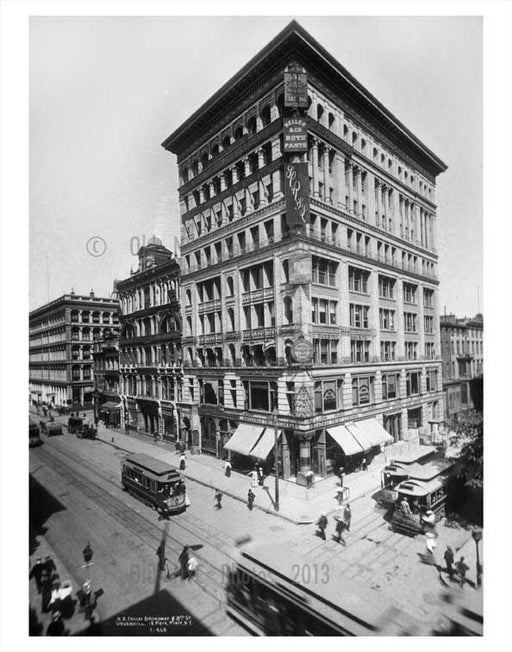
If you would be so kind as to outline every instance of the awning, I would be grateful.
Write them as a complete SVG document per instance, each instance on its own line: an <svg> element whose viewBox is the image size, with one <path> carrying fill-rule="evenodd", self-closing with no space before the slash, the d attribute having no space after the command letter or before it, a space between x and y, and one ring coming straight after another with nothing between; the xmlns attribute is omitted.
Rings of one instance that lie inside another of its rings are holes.
<svg viewBox="0 0 512 652"><path fill-rule="evenodd" d="M365 452L370 451L374 445L371 439L369 438L364 429L358 427L358 424L354 423L349 423L345 425L347 428Z"/></svg>
<svg viewBox="0 0 512 652"><path fill-rule="evenodd" d="M393 438L379 423L376 418L371 418L356 422L357 429L363 431L367 437L372 443L373 446L378 446L382 444L393 442Z"/></svg>
<svg viewBox="0 0 512 652"><path fill-rule="evenodd" d="M120 409L122 404L110 401L107 401L100 406L100 409Z"/></svg>
<svg viewBox="0 0 512 652"><path fill-rule="evenodd" d="M251 450L256 444L263 433L264 429L263 427L244 423L240 424L235 432L229 440L224 446L224 450L229 450L246 456L251 455Z"/></svg>
<svg viewBox="0 0 512 652"><path fill-rule="evenodd" d="M250 456L262 460L266 460L266 459L273 448L275 443L275 432L273 427L265 429L257 442L250 452ZM278 430L277 436L278 440L282 433L283 432Z"/></svg>
<svg viewBox="0 0 512 652"><path fill-rule="evenodd" d="M338 426L327 428L327 431L335 441L342 449L345 455L349 456L361 453L363 450L357 441L350 432L343 424Z"/></svg>

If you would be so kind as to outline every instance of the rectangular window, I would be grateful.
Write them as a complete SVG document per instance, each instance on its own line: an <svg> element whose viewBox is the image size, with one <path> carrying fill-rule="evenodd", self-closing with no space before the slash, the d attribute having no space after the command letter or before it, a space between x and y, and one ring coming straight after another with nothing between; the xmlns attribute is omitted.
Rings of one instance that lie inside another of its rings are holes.
<svg viewBox="0 0 512 652"><path fill-rule="evenodd" d="M404 328L406 333L417 333L417 315L414 313L404 312Z"/></svg>
<svg viewBox="0 0 512 652"><path fill-rule="evenodd" d="M417 292L418 286L413 284L403 282L403 296L404 302L415 305L417 302Z"/></svg>
<svg viewBox="0 0 512 652"><path fill-rule="evenodd" d="M381 330L394 331L395 329L395 311L387 309L383 309L379 309L379 314L380 326Z"/></svg>
<svg viewBox="0 0 512 652"><path fill-rule="evenodd" d="M273 382L257 381L244 381L243 383L245 391L248 410L259 410L269 412L273 411L277 406L277 383Z"/></svg>
<svg viewBox="0 0 512 652"><path fill-rule="evenodd" d="M352 380L352 401L354 406L362 405L366 405L374 402L374 377L357 377Z"/></svg>
<svg viewBox="0 0 512 652"><path fill-rule="evenodd" d="M342 381L330 380L323 380L315 382L314 392L315 396L315 412L318 413L326 412L335 410L341 407L342 385Z"/></svg>
<svg viewBox="0 0 512 652"><path fill-rule="evenodd" d="M388 400L397 398L399 395L399 374L383 374L382 379L382 396L383 400Z"/></svg>
<svg viewBox="0 0 512 652"><path fill-rule="evenodd" d="M350 310L350 326L354 328L362 328L367 329L369 326L369 307L367 306L356 304L350 304L349 308Z"/></svg>
<svg viewBox="0 0 512 652"><path fill-rule="evenodd" d="M381 361L394 361L395 359L396 346L396 342L392 341L381 341L380 346L380 353Z"/></svg>
<svg viewBox="0 0 512 652"><path fill-rule="evenodd" d="M349 266L349 290L352 291L361 293L368 294L368 285L369 273L368 271Z"/></svg>
<svg viewBox="0 0 512 652"><path fill-rule="evenodd" d="M236 380L231 380L229 381L230 385L230 390L231 400L234 408L238 407L237 406L237 397L236 384Z"/></svg>
<svg viewBox="0 0 512 652"><path fill-rule="evenodd" d="M370 342L367 340L351 340L351 362L358 363L369 362L369 350Z"/></svg>
<svg viewBox="0 0 512 652"><path fill-rule="evenodd" d="M438 388L438 371L435 369L427 370L426 377L426 391L436 391Z"/></svg>
<svg viewBox="0 0 512 652"><path fill-rule="evenodd" d="M336 275L338 264L333 261L312 256L312 279L313 283L332 286L335 286L336 282Z"/></svg>
<svg viewBox="0 0 512 652"><path fill-rule="evenodd" d="M410 396L419 394L420 390L420 386L421 372L408 372L406 376L406 395Z"/></svg>
<svg viewBox="0 0 512 652"><path fill-rule="evenodd" d="M417 358L417 343L415 342L405 342L405 356L407 360L416 360Z"/></svg>
<svg viewBox="0 0 512 652"><path fill-rule="evenodd" d="M386 299L394 299L395 279L380 275L378 280L379 288L379 297Z"/></svg>
<svg viewBox="0 0 512 652"><path fill-rule="evenodd" d="M434 317L432 316L425 316L424 319L424 325L425 333L429 334L433 334L434 332Z"/></svg>

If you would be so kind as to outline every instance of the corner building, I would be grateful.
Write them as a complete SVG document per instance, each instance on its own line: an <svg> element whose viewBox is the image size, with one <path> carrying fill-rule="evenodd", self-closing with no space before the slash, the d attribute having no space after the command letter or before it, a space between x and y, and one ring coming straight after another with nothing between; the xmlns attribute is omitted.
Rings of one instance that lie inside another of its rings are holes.
<svg viewBox="0 0 512 652"><path fill-rule="evenodd" d="M277 425L282 477L302 481L310 470L322 478L342 463L350 471L365 456L370 461L382 444L432 433L444 414L439 339L435 179L447 167L294 21L164 142L163 147L177 155L182 230L181 285L184 378L181 411L185 432L192 447L221 457L229 453L240 466L250 466L256 458L273 465L274 429Z"/></svg>

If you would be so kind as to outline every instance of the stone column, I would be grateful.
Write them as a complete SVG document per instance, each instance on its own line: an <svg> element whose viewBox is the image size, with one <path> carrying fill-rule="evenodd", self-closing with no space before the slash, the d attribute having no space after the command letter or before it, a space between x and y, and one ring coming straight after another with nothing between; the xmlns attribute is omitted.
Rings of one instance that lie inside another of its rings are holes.
<svg viewBox="0 0 512 652"><path fill-rule="evenodd" d="M316 467L317 474L324 478L327 474L326 467L326 437L325 430L323 430L316 444L313 445L313 451L314 467Z"/></svg>
<svg viewBox="0 0 512 652"><path fill-rule="evenodd" d="M368 210L367 218L367 222L373 225L375 224L375 187L376 181L375 177L371 172L367 172L367 212Z"/></svg>
<svg viewBox="0 0 512 652"><path fill-rule="evenodd" d="M319 193L318 166L318 140L313 138L312 151L312 170L313 192L313 197L319 197Z"/></svg>
<svg viewBox="0 0 512 652"><path fill-rule="evenodd" d="M335 157L335 172L336 190L336 194L337 204L338 208L345 207L345 198L346 194L345 179L345 155L341 152L336 152Z"/></svg>
<svg viewBox="0 0 512 652"><path fill-rule="evenodd" d="M399 358L403 358L405 355L404 321L403 291L403 282L401 278L396 280L395 289L397 316L396 322L397 328L397 354Z"/></svg>
<svg viewBox="0 0 512 652"><path fill-rule="evenodd" d="M362 170L356 166L355 170L356 176L356 195L357 199L358 211L359 216L363 215L362 214Z"/></svg>
<svg viewBox="0 0 512 652"><path fill-rule="evenodd" d="M375 185L377 196L377 207L376 205L377 214L375 220L375 225L380 227L381 223L382 209L382 190L383 184L379 181L375 179Z"/></svg>
<svg viewBox="0 0 512 652"><path fill-rule="evenodd" d="M265 164L264 159L264 153L262 148L261 148L257 150L258 162L258 169L259 169L263 168Z"/></svg>
<svg viewBox="0 0 512 652"><path fill-rule="evenodd" d="M326 146L323 153L323 182L324 186L323 191L323 195L322 199L327 203L329 199L329 151Z"/></svg>
<svg viewBox="0 0 512 652"><path fill-rule="evenodd" d="M281 460L283 476L285 480L289 478L291 474L291 466L290 451L286 434L287 433L283 430L280 440L281 444Z"/></svg>
<svg viewBox="0 0 512 652"><path fill-rule="evenodd" d="M370 308L372 315L370 322L374 324L375 334L372 338L373 351L369 354L376 357L380 356L380 330L379 307L378 270L372 270L370 277L371 307Z"/></svg>
<svg viewBox="0 0 512 652"><path fill-rule="evenodd" d="M347 174L347 181L346 186L347 184L348 203L347 210L349 213L353 213L353 166L349 161L346 166Z"/></svg>

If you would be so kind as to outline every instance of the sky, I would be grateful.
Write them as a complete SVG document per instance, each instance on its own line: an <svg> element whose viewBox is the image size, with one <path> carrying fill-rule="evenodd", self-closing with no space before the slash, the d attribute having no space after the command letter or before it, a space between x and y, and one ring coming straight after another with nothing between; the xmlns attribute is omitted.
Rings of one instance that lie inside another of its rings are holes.
<svg viewBox="0 0 512 652"><path fill-rule="evenodd" d="M161 147L161 142L294 18L403 123L449 166L437 181L440 310L463 316L483 311L482 96L482 19L478 17L240 17L31 17L30 30L30 310L70 291L110 296L114 279L126 278L137 265L136 251L155 233L173 250L179 234L178 177L175 157Z"/></svg>

